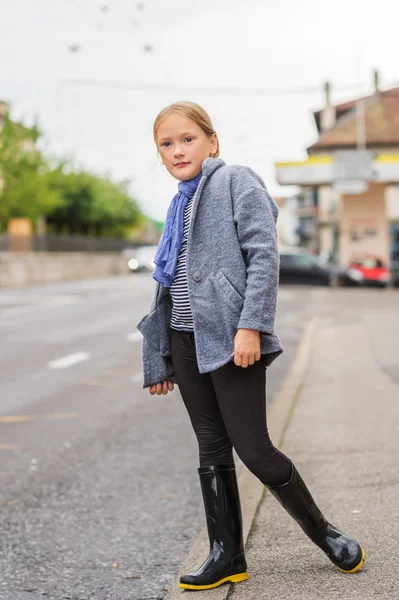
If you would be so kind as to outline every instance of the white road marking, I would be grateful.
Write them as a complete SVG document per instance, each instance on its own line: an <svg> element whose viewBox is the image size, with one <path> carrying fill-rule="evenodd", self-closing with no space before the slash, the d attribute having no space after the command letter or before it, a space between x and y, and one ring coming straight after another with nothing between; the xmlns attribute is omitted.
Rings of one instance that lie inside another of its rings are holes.
<svg viewBox="0 0 399 600"><path fill-rule="evenodd" d="M137 331L126 335L126 340L132 342L140 341L142 338L143 337L140 331Z"/></svg>
<svg viewBox="0 0 399 600"><path fill-rule="evenodd" d="M141 372L136 374L131 377L131 381L134 383L141 383L143 379L143 373Z"/></svg>
<svg viewBox="0 0 399 600"><path fill-rule="evenodd" d="M45 301L45 304L49 305L69 305L77 303L79 299L75 296L57 296L52 298Z"/></svg>
<svg viewBox="0 0 399 600"><path fill-rule="evenodd" d="M26 305L27 304L35 304L40 303L45 301L50 297L47 295L40 295L16 294L12 295L11 293L7 295L2 295L0 298L0 305L5 305L22 304Z"/></svg>
<svg viewBox="0 0 399 600"><path fill-rule="evenodd" d="M78 298L75 296L57 296L53 297L47 297L33 298L21 300L24 304L20 306L13 306L0 311L0 317L6 318L10 316L27 314L53 306L61 306L74 304L78 302ZM7 304L3 300L0 304Z"/></svg>
<svg viewBox="0 0 399 600"><path fill-rule="evenodd" d="M18 315L28 314L48 307L43 304L39 304L37 305L19 306L6 309L0 312L0 317L3 318Z"/></svg>
<svg viewBox="0 0 399 600"><path fill-rule="evenodd" d="M44 308L48 308L43 304L33 304L29 306L14 306L11 308L7 308L0 312L0 317L12 317L16 315L24 315L41 310Z"/></svg>
<svg viewBox="0 0 399 600"><path fill-rule="evenodd" d="M78 352L73 354L67 355L58 359L47 362L47 367L51 369L59 369L66 368L73 365L88 359L91 357L91 354L87 352Z"/></svg>

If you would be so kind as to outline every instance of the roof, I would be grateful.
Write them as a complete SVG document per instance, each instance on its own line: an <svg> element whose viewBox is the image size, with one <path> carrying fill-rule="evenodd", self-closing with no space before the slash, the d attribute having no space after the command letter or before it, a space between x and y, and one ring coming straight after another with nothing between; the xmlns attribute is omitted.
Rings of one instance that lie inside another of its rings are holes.
<svg viewBox="0 0 399 600"><path fill-rule="evenodd" d="M382 92L377 92L373 95L336 105L336 122L334 126L320 135L318 141L309 147L307 151L333 149L350 149L356 146L357 121L356 116L356 103L360 100L364 100L365 106L366 144L370 147L376 147L399 146L399 87ZM320 134L320 126L321 111L316 111L314 115L318 129Z"/></svg>

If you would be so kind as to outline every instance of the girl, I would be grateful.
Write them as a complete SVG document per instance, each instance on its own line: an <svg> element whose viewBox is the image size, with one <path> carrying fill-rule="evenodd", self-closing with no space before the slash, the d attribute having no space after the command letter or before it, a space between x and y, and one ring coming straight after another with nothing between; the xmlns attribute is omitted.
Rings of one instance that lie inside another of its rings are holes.
<svg viewBox="0 0 399 600"><path fill-rule="evenodd" d="M342 533L325 519L290 459L272 445L266 423L266 369L283 350L280 341L274 331L279 265L276 231L277 208L260 177L248 167L226 165L219 157L219 142L208 114L197 103L179 102L163 109L154 122L154 139L166 170L179 181L178 192L171 202L155 259L154 277L156 285L149 314L137 325L143 336L143 360L144 386L152 394L166 394L178 385L199 444L199 475L207 522L210 545L210 555L197 570L181 577L179 587L198 590L213 588L225 582L238 582L247 579L239 495L232 451L233 447L243 462L260 480L307 534L341 571L352 573L359 570L364 563L364 551L356 541Z"/></svg>

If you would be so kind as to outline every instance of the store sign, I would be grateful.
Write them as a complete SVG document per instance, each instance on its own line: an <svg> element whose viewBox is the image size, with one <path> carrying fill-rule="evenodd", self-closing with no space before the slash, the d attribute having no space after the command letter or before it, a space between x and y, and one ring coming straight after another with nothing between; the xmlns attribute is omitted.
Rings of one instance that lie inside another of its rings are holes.
<svg viewBox="0 0 399 600"><path fill-rule="evenodd" d="M352 150L338 151L322 157L312 156L306 161L276 163L276 177L279 185L318 185L348 182L399 182L399 154L379 154L373 151ZM355 190L356 186L350 183L351 189ZM349 193L363 193L353 191Z"/></svg>
<svg viewBox="0 0 399 600"><path fill-rule="evenodd" d="M373 164L374 152L365 150L356 150L352 151L337 151L335 154L335 161L333 164L333 179L335 182L348 181L367 181L372 180L374 175Z"/></svg>

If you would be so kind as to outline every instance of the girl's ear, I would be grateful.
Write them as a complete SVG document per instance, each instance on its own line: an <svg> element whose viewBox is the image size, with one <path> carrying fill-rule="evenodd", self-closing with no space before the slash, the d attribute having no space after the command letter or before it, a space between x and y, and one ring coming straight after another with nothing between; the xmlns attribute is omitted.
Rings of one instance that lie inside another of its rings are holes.
<svg viewBox="0 0 399 600"><path fill-rule="evenodd" d="M213 133L211 137L212 147L212 149L210 153L209 154L210 157L212 157L216 154L217 150L217 137L216 133Z"/></svg>

